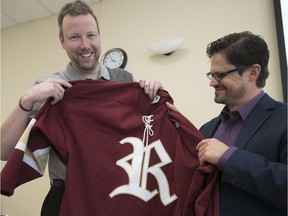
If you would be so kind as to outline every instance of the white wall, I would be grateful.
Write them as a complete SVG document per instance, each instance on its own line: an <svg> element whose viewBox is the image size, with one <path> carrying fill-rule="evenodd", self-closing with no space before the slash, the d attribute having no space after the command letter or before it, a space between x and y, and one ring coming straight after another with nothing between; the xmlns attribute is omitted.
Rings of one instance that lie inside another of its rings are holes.
<svg viewBox="0 0 288 216"><path fill-rule="evenodd" d="M118 47L123 48L128 54L128 62L126 69L134 74L138 79L148 77L159 79L174 99L175 103L182 113L198 127L219 113L223 106L213 103L213 90L209 86L205 74L209 69L209 62L205 52L208 43L226 34L248 30L263 36L269 46L271 55L269 67L271 73L264 90L276 99L282 100L281 83L275 23L273 5L273 1L269 0L173 0L106 0L92 7L98 16L100 27L102 43L102 53L111 48ZM7 29L1 31L2 42L1 46L1 113L2 121L6 118L18 101L23 91L30 87L36 78L65 68L68 59L58 40L57 17L53 16L42 20ZM41 205L49 186L49 181L47 176L21 186L17 189L12 197L2 197L2 212L13 216L24 215L35 216L39 215ZM169 56L151 54L145 47L150 43L184 36L185 40L181 48Z"/></svg>

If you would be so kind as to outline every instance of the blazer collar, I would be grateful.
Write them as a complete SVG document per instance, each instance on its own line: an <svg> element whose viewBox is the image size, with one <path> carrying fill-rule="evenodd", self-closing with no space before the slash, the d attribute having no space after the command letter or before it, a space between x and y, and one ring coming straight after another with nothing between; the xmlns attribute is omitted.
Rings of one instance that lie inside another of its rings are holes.
<svg viewBox="0 0 288 216"><path fill-rule="evenodd" d="M276 101L270 97L265 93L265 94L262 99L258 102L254 108L250 113L247 118L243 126L235 143L234 146L241 148L245 148L249 140L258 129L266 120L268 118L271 116L271 112L269 110L274 108L276 103Z"/></svg>

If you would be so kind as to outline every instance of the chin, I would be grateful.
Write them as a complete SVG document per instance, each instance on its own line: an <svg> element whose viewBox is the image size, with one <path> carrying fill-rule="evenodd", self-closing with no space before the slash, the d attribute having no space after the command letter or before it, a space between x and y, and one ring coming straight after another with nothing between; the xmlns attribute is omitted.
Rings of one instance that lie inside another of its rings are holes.
<svg viewBox="0 0 288 216"><path fill-rule="evenodd" d="M92 64L94 65L89 64L91 65L83 65L80 67L88 73L94 71L96 68L97 64Z"/></svg>
<svg viewBox="0 0 288 216"><path fill-rule="evenodd" d="M224 101L219 97L215 96L214 99L214 101L215 103L224 104Z"/></svg>

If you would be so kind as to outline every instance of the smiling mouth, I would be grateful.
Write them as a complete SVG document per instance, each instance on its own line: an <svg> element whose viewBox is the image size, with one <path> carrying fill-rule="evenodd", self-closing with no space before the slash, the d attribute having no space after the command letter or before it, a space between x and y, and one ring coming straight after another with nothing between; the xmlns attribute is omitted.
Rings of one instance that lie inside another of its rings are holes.
<svg viewBox="0 0 288 216"><path fill-rule="evenodd" d="M215 88L215 94L217 94L217 93L227 90L224 88Z"/></svg>
<svg viewBox="0 0 288 216"><path fill-rule="evenodd" d="M84 58L88 58L92 56L93 52L89 52L91 53L85 53L79 54L80 56Z"/></svg>

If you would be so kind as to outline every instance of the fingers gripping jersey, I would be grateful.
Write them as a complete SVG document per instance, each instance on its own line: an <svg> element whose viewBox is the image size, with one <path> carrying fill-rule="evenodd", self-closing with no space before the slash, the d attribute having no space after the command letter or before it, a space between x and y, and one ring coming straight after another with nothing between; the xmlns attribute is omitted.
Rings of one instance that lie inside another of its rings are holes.
<svg viewBox="0 0 288 216"><path fill-rule="evenodd" d="M199 131L180 113L168 110L165 103L173 101L169 94L163 90L157 92L161 99L153 105L138 83L125 83L94 81L71 81L73 87L66 89L65 97L55 105L50 105L48 100L35 116L36 122L31 130L28 141L27 148L15 148L14 155L23 154L29 150L32 160L41 158L40 162L31 163L24 160L17 163L17 157L12 155L2 171L1 194L12 195L15 187L42 175L43 166L46 162L47 150L50 146L54 146L67 161L67 169L65 185L65 192L61 206L60 215L93 215L106 216L112 215L165 216L198 215L215 216L219 215L218 202L218 184L216 167L211 165L199 166L197 155L195 148L198 142L203 138ZM16 170L18 165L18 174L9 175Z"/></svg>

